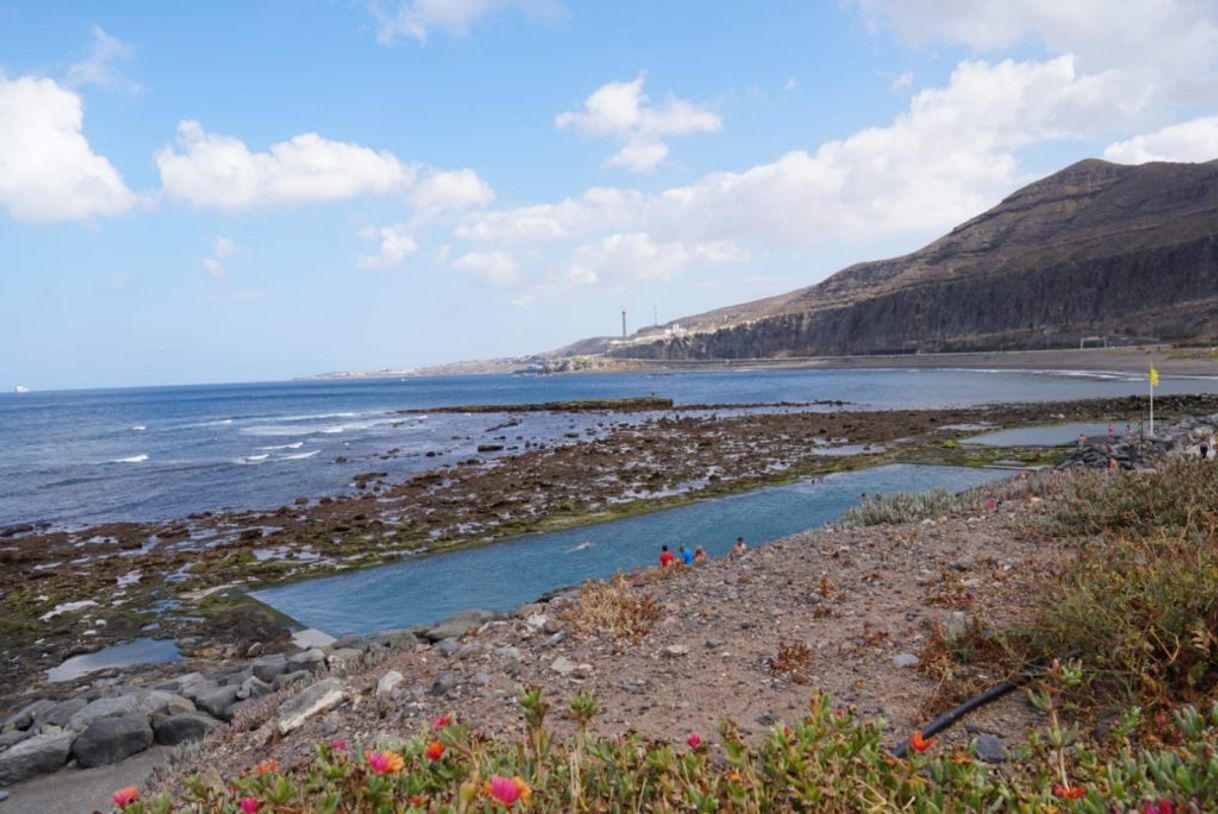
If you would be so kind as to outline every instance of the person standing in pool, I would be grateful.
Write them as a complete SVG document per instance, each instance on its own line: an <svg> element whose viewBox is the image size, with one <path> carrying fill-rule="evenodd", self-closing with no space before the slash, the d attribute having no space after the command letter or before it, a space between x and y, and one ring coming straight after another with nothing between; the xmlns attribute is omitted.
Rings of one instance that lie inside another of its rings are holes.
<svg viewBox="0 0 1218 814"><path fill-rule="evenodd" d="M688 566L692 566L694 562L694 553L689 548L682 544L679 548L679 554L684 565Z"/></svg>
<svg viewBox="0 0 1218 814"><path fill-rule="evenodd" d="M729 557L734 559L744 554L749 549L742 536L737 538L730 552Z"/></svg>
<svg viewBox="0 0 1218 814"><path fill-rule="evenodd" d="M661 567L666 567L672 564L675 560L675 556L669 549L667 545L662 545L661 553L659 559L659 563Z"/></svg>
<svg viewBox="0 0 1218 814"><path fill-rule="evenodd" d="M707 559L707 555L703 547L699 545L695 549L693 555L693 564L703 564Z"/></svg>

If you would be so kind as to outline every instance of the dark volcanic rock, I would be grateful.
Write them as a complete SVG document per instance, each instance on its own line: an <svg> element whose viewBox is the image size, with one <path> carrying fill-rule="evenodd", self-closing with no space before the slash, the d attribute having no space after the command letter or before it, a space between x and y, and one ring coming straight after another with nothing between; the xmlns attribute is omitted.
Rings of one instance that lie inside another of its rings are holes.
<svg viewBox="0 0 1218 814"><path fill-rule="evenodd" d="M812 287L679 320L681 331L649 343L644 338L608 351L609 355L663 359L758 358L792 355L867 354L1075 347L1081 336L1178 339L1214 336L1218 331L1218 164L1152 163L1134 167L1087 159L1017 191L1001 203L910 256L854 265Z"/></svg>
<svg viewBox="0 0 1218 814"><path fill-rule="evenodd" d="M210 717L199 713L185 713L161 719L154 724L155 743L171 746L190 741L199 740L211 729L217 726L218 722Z"/></svg>
<svg viewBox="0 0 1218 814"><path fill-rule="evenodd" d="M97 719L72 745L72 753L82 769L113 764L148 748L153 743L153 733L147 717L141 713Z"/></svg>
<svg viewBox="0 0 1218 814"><path fill-rule="evenodd" d="M6 786L39 775L55 771L62 767L67 761L75 735L69 732L41 735L25 740L0 754L0 785Z"/></svg>

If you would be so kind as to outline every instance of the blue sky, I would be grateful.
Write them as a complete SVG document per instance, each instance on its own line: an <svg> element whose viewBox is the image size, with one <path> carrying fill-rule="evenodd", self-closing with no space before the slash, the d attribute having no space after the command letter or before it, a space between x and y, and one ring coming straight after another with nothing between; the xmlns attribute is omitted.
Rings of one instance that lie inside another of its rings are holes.
<svg viewBox="0 0 1218 814"><path fill-rule="evenodd" d="M52 388L278 379L330 370L395 368L533 352L616 331L624 307L633 328L811 284L850 263L910 251L1037 177L1089 155L1127 162L1218 159L1218 9L1213 2L1158 0L1113 4L1092 0L844 0L840 2L577 2L573 0L335 0L331 2L81 3L0 1L0 384Z"/></svg>

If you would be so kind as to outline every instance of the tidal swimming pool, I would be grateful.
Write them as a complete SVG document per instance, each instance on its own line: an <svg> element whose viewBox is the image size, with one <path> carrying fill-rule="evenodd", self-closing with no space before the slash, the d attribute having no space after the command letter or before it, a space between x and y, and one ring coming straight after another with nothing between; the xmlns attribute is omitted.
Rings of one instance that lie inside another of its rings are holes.
<svg viewBox="0 0 1218 814"><path fill-rule="evenodd" d="M256 592L251 595L303 624L336 635L372 632L432 623L465 609L476 608L504 611L561 587L656 563L662 543L675 551L679 545L703 546L712 557L724 556L739 535L753 547L833 521L867 494L943 489L958 492L1008 476L1009 472L986 469L898 464L837 474L696 503L626 519L557 532L538 534L487 546L438 554L355 572L293 583Z"/></svg>

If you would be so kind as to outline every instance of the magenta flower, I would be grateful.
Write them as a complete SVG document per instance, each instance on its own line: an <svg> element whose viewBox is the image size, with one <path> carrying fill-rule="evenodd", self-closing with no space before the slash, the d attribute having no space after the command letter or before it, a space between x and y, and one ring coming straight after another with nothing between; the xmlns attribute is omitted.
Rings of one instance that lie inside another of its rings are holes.
<svg viewBox="0 0 1218 814"><path fill-rule="evenodd" d="M251 797L242 797L238 802L238 807L243 814L255 814L260 810L261 806L260 802L256 799Z"/></svg>
<svg viewBox="0 0 1218 814"><path fill-rule="evenodd" d="M702 739L695 733L691 733L686 740L687 745L692 749L697 749L702 743Z"/></svg>

